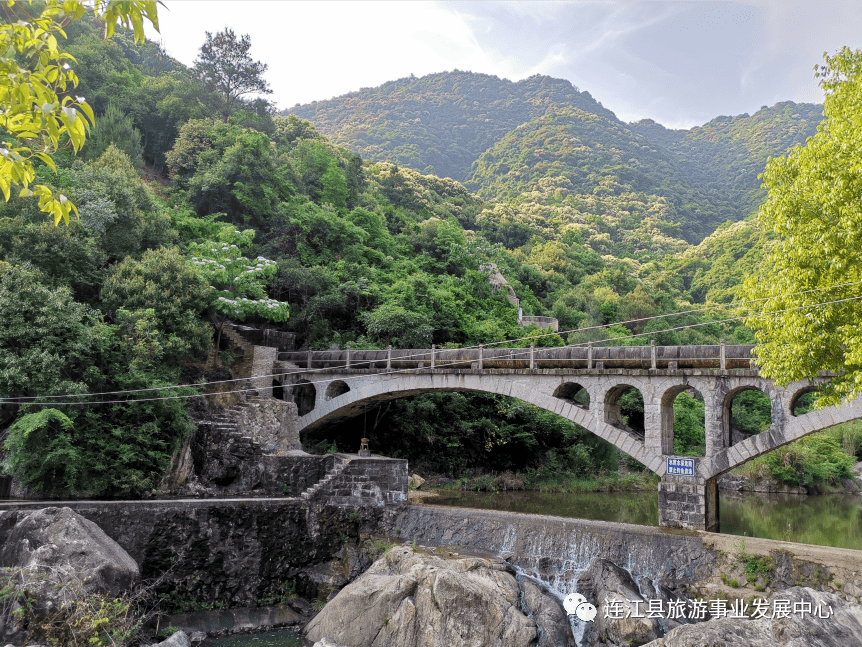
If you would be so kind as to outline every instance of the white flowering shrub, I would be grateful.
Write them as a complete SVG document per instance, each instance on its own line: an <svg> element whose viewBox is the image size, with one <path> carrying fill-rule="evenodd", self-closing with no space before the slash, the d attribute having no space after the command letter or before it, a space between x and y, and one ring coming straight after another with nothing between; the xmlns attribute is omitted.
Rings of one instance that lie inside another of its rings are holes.
<svg viewBox="0 0 862 647"><path fill-rule="evenodd" d="M211 310L227 318L240 321L255 315L273 322L283 322L289 318L289 307L287 303L268 298L265 288L267 281L277 273L277 266L275 262L260 256L252 260L243 255L243 250L251 244L255 234L253 230L238 231L233 225L225 224L218 236L218 240L190 244L189 249L193 261L212 288Z"/></svg>

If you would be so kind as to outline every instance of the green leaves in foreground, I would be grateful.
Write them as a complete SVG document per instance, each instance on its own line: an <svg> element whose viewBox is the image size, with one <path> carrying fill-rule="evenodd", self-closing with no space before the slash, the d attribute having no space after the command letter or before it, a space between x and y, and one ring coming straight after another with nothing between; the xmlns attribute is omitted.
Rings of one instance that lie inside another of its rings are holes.
<svg viewBox="0 0 862 647"><path fill-rule="evenodd" d="M770 160L762 177L769 192L769 198L758 214L763 225L776 233L780 239L768 261L762 265L765 275L752 276L745 284L745 299L767 299L751 308L757 311L745 322L756 331L758 361L762 375L783 384L817 375L820 370L839 373L820 394L818 406L835 405L862 392L862 329L858 324L862 315L862 303L854 299L862 292L860 284L834 287L862 280L862 260L858 254L862 244L862 157L862 51L845 48L827 60L818 72L826 96L824 104L826 119L804 146L792 149L786 157Z"/></svg>

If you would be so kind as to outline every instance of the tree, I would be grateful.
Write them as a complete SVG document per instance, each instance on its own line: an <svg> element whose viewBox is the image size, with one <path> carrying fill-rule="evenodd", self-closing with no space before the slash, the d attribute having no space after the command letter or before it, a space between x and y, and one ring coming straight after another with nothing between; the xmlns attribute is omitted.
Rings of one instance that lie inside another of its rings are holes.
<svg viewBox="0 0 862 647"><path fill-rule="evenodd" d="M5 397L30 396L57 393L86 392L81 378L94 344L91 328L99 313L74 301L70 290L66 287L52 288L42 284L43 275L35 270L0 262L0 395Z"/></svg>
<svg viewBox="0 0 862 647"><path fill-rule="evenodd" d="M75 58L59 49L57 36L66 37L62 27L83 17L88 11L87 5L77 0L49 0L39 5L43 9L38 15L29 13L14 1L4 5L4 22L0 23L0 51L5 53L0 62L0 127L8 138L0 145L0 188L6 201L10 200L12 189L20 189L19 196L37 196L41 210L53 215L56 225L63 219L68 223L71 212L78 210L64 194L56 195L46 185L32 185L37 176L34 164L37 159L56 171L51 155L61 148L71 146L76 153L84 144L90 124L94 122L93 112L84 97L65 94L79 82L72 68ZM93 16L105 23L105 38L112 37L117 24L133 28L136 40L144 41L143 18L147 19L158 29L156 0L136 0L121 2L97 0L92 7Z"/></svg>
<svg viewBox="0 0 862 647"><path fill-rule="evenodd" d="M198 317L209 306L211 290L195 266L182 256L177 249L160 248L145 252L139 262L129 256L122 262L111 267L102 289L101 296L105 308L115 312L124 309L130 311L152 310L153 318L160 333L164 335L163 352L166 358L176 360L191 351L207 350L209 343L211 328Z"/></svg>
<svg viewBox="0 0 862 647"><path fill-rule="evenodd" d="M225 121L234 110L238 99L244 95L252 93L269 95L272 91L262 76L268 70L268 65L259 61L253 61L248 53L251 46L250 37L247 33L238 40L232 29L226 28L214 36L210 32L206 32L206 41L200 50L200 57L194 61L194 68L206 85L224 98L223 115Z"/></svg>
<svg viewBox="0 0 862 647"><path fill-rule="evenodd" d="M135 168L140 169L144 164L140 130L134 128L132 117L126 115L115 104L109 104L105 113L92 130L90 140L84 151L86 161L94 160L99 158L108 148L112 144L127 155Z"/></svg>
<svg viewBox="0 0 862 647"><path fill-rule="evenodd" d="M862 316L862 303L850 299L859 294L859 285L835 286L862 280L862 263L859 252L862 242L862 121L862 51L844 48L833 56L825 56L825 64L816 70L825 93L824 108L825 119L804 146L793 148L786 157L770 159L761 178L770 195L758 213L764 229L772 229L780 239L759 273L744 284L745 299L766 299L746 322L756 333L758 362L762 375L783 384L796 380L815 377L820 370L837 373L821 393L819 406L833 405L862 393L862 328L857 324Z"/></svg>
<svg viewBox="0 0 862 647"><path fill-rule="evenodd" d="M391 345L393 337L397 338L403 348L422 348L427 347L431 339L432 329L425 315L409 311L398 305L385 304L368 313L364 313L361 318L367 329L369 336L385 339L387 345Z"/></svg>
<svg viewBox="0 0 862 647"><path fill-rule="evenodd" d="M222 329L228 319L243 320L249 316L256 316L278 323L285 321L289 318L289 305L267 297L265 283L279 271L276 263L258 255L254 261L242 256L242 249L250 245L255 235L253 230L238 231L230 224L223 224L218 240L189 244L189 252L193 254L192 262L197 265L211 287L209 309L213 321L217 328L216 351L217 358Z"/></svg>

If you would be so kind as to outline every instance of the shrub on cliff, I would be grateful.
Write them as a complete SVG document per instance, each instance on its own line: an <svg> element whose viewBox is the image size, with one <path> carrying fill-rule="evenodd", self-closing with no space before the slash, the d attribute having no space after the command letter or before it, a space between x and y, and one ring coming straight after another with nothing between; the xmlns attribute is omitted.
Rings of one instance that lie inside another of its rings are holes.
<svg viewBox="0 0 862 647"><path fill-rule="evenodd" d="M117 310L117 324L104 323L99 313L73 301L68 288L51 288L40 283L41 274L21 267L0 266L0 397L27 399L10 401L5 405L17 418L8 431L4 446L10 453L7 464L13 476L25 485L55 495L137 495L154 487L165 471L175 446L191 427L182 400L152 400L161 396L189 394L189 389L160 390L176 384L178 370L164 361L169 338L152 309L133 311ZM48 399L44 396L82 394L81 396ZM131 395L109 395L117 391L137 391Z"/></svg>
<svg viewBox="0 0 862 647"><path fill-rule="evenodd" d="M854 465L856 458L845 453L837 439L832 434L817 434L797 441L767 454L764 461L772 477L787 483L807 485L834 482L842 478L847 478L851 476L850 468Z"/></svg>

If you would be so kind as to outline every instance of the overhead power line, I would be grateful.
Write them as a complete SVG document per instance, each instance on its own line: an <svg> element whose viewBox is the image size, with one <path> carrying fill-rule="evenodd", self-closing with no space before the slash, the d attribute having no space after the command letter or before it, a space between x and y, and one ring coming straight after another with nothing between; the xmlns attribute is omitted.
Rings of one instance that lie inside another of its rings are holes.
<svg viewBox="0 0 862 647"><path fill-rule="evenodd" d="M25 402L12 399L1 399L0 404L25 404L47 406L79 406L90 405L123 404L181 399L258 391L255 387L211 393L203 393L145 398L64 402L34 402L33 399L41 399L50 397L59 398L91 397L101 395L129 394L178 388L190 388L230 382L242 382L301 374L306 375L310 372L330 370L328 369L308 369L290 372L256 376L201 384L168 386L161 389L157 387L146 389L117 392L109 392L102 394L68 394L60 396L34 396ZM654 335L660 332L668 332L736 321L755 316L749 314L717 320L688 324L657 331L645 332L623 338L625 339ZM785 312L846 302L862 300L862 295L812 304L802 305L769 312L761 312L757 316L781 314ZM412 368L393 370L368 374L344 376L343 381L353 381L385 375L405 374L425 369ZM607 338L605 339L579 343L568 346L575 347L620 340L620 338ZM300 384L288 385L285 389L304 384L317 384L332 382L329 378L324 380L307 381ZM463 359L437 365L436 368L442 368L464 362ZM418 356L418 354L398 356L398 361ZM538 337L526 337L501 343L535 339ZM591 327L583 330L591 330L596 328ZM578 332L575 330L563 332ZM632 320L638 322L643 319Z"/></svg>

